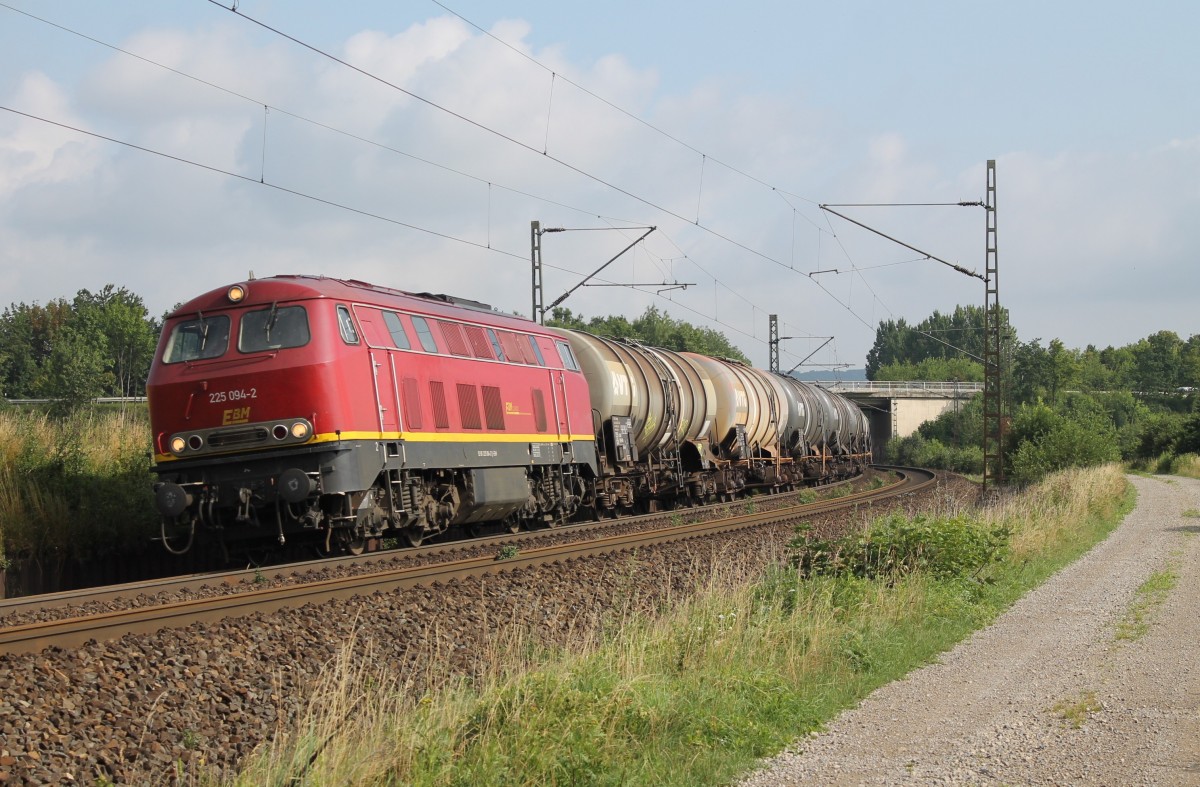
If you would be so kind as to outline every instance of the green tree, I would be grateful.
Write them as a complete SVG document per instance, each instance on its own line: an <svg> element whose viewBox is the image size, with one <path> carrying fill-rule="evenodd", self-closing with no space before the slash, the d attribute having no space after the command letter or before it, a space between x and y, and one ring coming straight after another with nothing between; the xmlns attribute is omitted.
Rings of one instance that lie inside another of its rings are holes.
<svg viewBox="0 0 1200 787"><path fill-rule="evenodd" d="M1138 390L1148 393L1170 391L1174 390L1181 375L1180 355L1185 345L1176 333L1169 331L1159 331L1138 342L1131 348L1134 358L1134 382Z"/></svg>
<svg viewBox="0 0 1200 787"><path fill-rule="evenodd" d="M985 342L985 315L983 307L959 305L950 315L935 311L931 316L912 326L903 319L881 321L877 329L875 342L867 354L866 369L868 379L876 380L880 369L886 366L901 364L917 364L926 359L964 357L983 362ZM1009 322L1007 311L1002 309L1004 328L1001 335L1001 353L1006 356L1017 338Z"/></svg>
<svg viewBox="0 0 1200 787"><path fill-rule="evenodd" d="M1077 393L1062 397L1056 408L1041 402L1023 404L1015 413L1005 447L1010 476L1019 483L1031 483L1052 472L1072 467L1093 466L1120 459L1117 430L1103 405L1092 397Z"/></svg>
<svg viewBox="0 0 1200 787"><path fill-rule="evenodd" d="M1109 391L1116 388L1114 383L1115 373L1104 364L1101 353L1093 345L1089 345L1079 356L1079 384L1083 391Z"/></svg>
<svg viewBox="0 0 1200 787"><path fill-rule="evenodd" d="M52 395L46 391L63 390L69 397L85 389L95 391L94 396L133 396L143 394L161 323L149 316L140 296L110 284L95 293L82 289L71 302L60 298L45 305L12 304L0 316L0 387L7 398L27 398ZM69 381L63 378L73 367L79 374L92 368L96 351L102 359L100 374L87 380ZM73 361L63 355L76 351L83 352L87 356Z"/></svg>
<svg viewBox="0 0 1200 787"><path fill-rule="evenodd" d="M135 396L144 394L145 382L156 345L159 327L150 317L141 298L122 287L118 289L110 284L94 294L85 289L78 292L73 303L72 325L82 332L102 338L106 362L113 382L105 393L117 396Z"/></svg>
<svg viewBox="0 0 1200 787"><path fill-rule="evenodd" d="M1081 365L1078 352L1065 347L1062 341L1056 338L1051 341L1047 349L1047 361L1049 380L1049 398L1053 402L1058 400L1060 393L1069 390L1078 388Z"/></svg>
<svg viewBox="0 0 1200 787"><path fill-rule="evenodd" d="M1190 337L1180 351L1180 372L1177 381L1179 386L1191 388L1200 388L1200 334L1195 334Z"/></svg>
<svg viewBox="0 0 1200 787"><path fill-rule="evenodd" d="M103 394L111 388L112 378L101 337L81 332L69 325L59 331L52 350L39 376L36 388L38 396L57 400L55 409L60 413L69 412Z"/></svg>
<svg viewBox="0 0 1200 787"><path fill-rule="evenodd" d="M878 381L941 381L982 382L984 378L984 369L983 364L965 357L960 356L948 358L927 358L915 363L896 363L884 365L877 370L874 379Z"/></svg>
<svg viewBox="0 0 1200 787"><path fill-rule="evenodd" d="M622 316L594 317L586 321L568 309L557 307L553 309L547 325L561 328L586 331L597 335L620 339L630 339L649 346L660 347L677 351L687 351L749 363L749 359L720 332L709 328L702 328L671 317L653 306L649 306L639 317L631 321Z"/></svg>
<svg viewBox="0 0 1200 787"><path fill-rule="evenodd" d="M1029 342L1018 343L1014 349L1009 377L1010 381L1008 390L1013 402L1034 402L1044 397L1050 386L1051 366L1049 355L1040 343L1040 338L1036 338Z"/></svg>
<svg viewBox="0 0 1200 787"><path fill-rule="evenodd" d="M37 379L53 348L57 334L70 319L71 307L65 300L59 299L45 305L11 304L0 316L0 385L6 398L31 398L36 396Z"/></svg>
<svg viewBox="0 0 1200 787"><path fill-rule="evenodd" d="M1109 346L1099 353L1101 360L1111 373L1111 389L1121 389L1132 390L1135 386L1135 357L1131 347L1116 348Z"/></svg>

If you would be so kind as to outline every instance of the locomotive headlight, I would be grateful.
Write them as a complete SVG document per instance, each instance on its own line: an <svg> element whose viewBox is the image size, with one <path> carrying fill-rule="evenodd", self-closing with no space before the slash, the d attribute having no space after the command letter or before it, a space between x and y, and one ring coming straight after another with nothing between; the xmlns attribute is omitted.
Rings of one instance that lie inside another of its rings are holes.
<svg viewBox="0 0 1200 787"><path fill-rule="evenodd" d="M299 439L306 439L309 435L309 426L306 422L298 421L293 424L291 428L291 433L294 438Z"/></svg>
<svg viewBox="0 0 1200 787"><path fill-rule="evenodd" d="M181 436L174 436L170 442L170 450L175 454L181 454L184 450L186 446L186 440Z"/></svg>
<svg viewBox="0 0 1200 787"><path fill-rule="evenodd" d="M244 300L247 294L247 289L241 285L232 285L227 291L227 298L232 303L238 303Z"/></svg>

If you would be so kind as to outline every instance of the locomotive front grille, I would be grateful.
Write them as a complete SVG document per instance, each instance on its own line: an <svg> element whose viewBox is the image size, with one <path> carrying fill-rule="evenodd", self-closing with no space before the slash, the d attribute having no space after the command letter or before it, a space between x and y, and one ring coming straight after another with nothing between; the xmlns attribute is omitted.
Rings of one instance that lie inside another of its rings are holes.
<svg viewBox="0 0 1200 787"><path fill-rule="evenodd" d="M270 436L269 430L263 426L254 426L256 427L221 430L211 432L208 437L208 444L213 447L225 447L251 445L267 442Z"/></svg>

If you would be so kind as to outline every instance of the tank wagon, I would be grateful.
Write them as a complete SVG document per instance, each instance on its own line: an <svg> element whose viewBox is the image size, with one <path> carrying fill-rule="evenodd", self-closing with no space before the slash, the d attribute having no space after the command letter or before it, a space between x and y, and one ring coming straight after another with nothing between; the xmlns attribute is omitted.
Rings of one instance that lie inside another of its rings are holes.
<svg viewBox="0 0 1200 787"><path fill-rule="evenodd" d="M409 293L360 282L310 276L278 276L215 289L182 305L167 317L147 385L155 456L155 501L163 519L162 543L174 553L188 550L198 533L226 545L301 538L330 551L361 551L371 538L400 537L413 545L450 529L497 522L510 529L556 525L575 519L726 500L752 489L772 490L824 483L858 473L870 460L869 430L862 412L847 400L813 386L726 360L549 328L453 296Z"/></svg>

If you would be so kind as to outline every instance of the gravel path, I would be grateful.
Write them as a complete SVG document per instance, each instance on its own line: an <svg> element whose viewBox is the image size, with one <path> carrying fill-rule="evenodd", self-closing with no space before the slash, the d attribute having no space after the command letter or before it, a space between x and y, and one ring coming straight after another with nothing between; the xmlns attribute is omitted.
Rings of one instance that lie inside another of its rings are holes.
<svg viewBox="0 0 1200 787"><path fill-rule="evenodd" d="M842 714L824 732L798 742L744 782L744 787L803 784L1031 785L1036 784L1171 785L1200 784L1200 538L1200 480L1131 477L1139 495L1136 508L1106 541L1016 604L997 621L932 664L874 692L860 706ZM1139 586L1156 571L1176 574L1179 582L1160 605L1147 605ZM1118 625L1131 623L1140 609L1148 626L1139 637L1118 637Z"/></svg>

